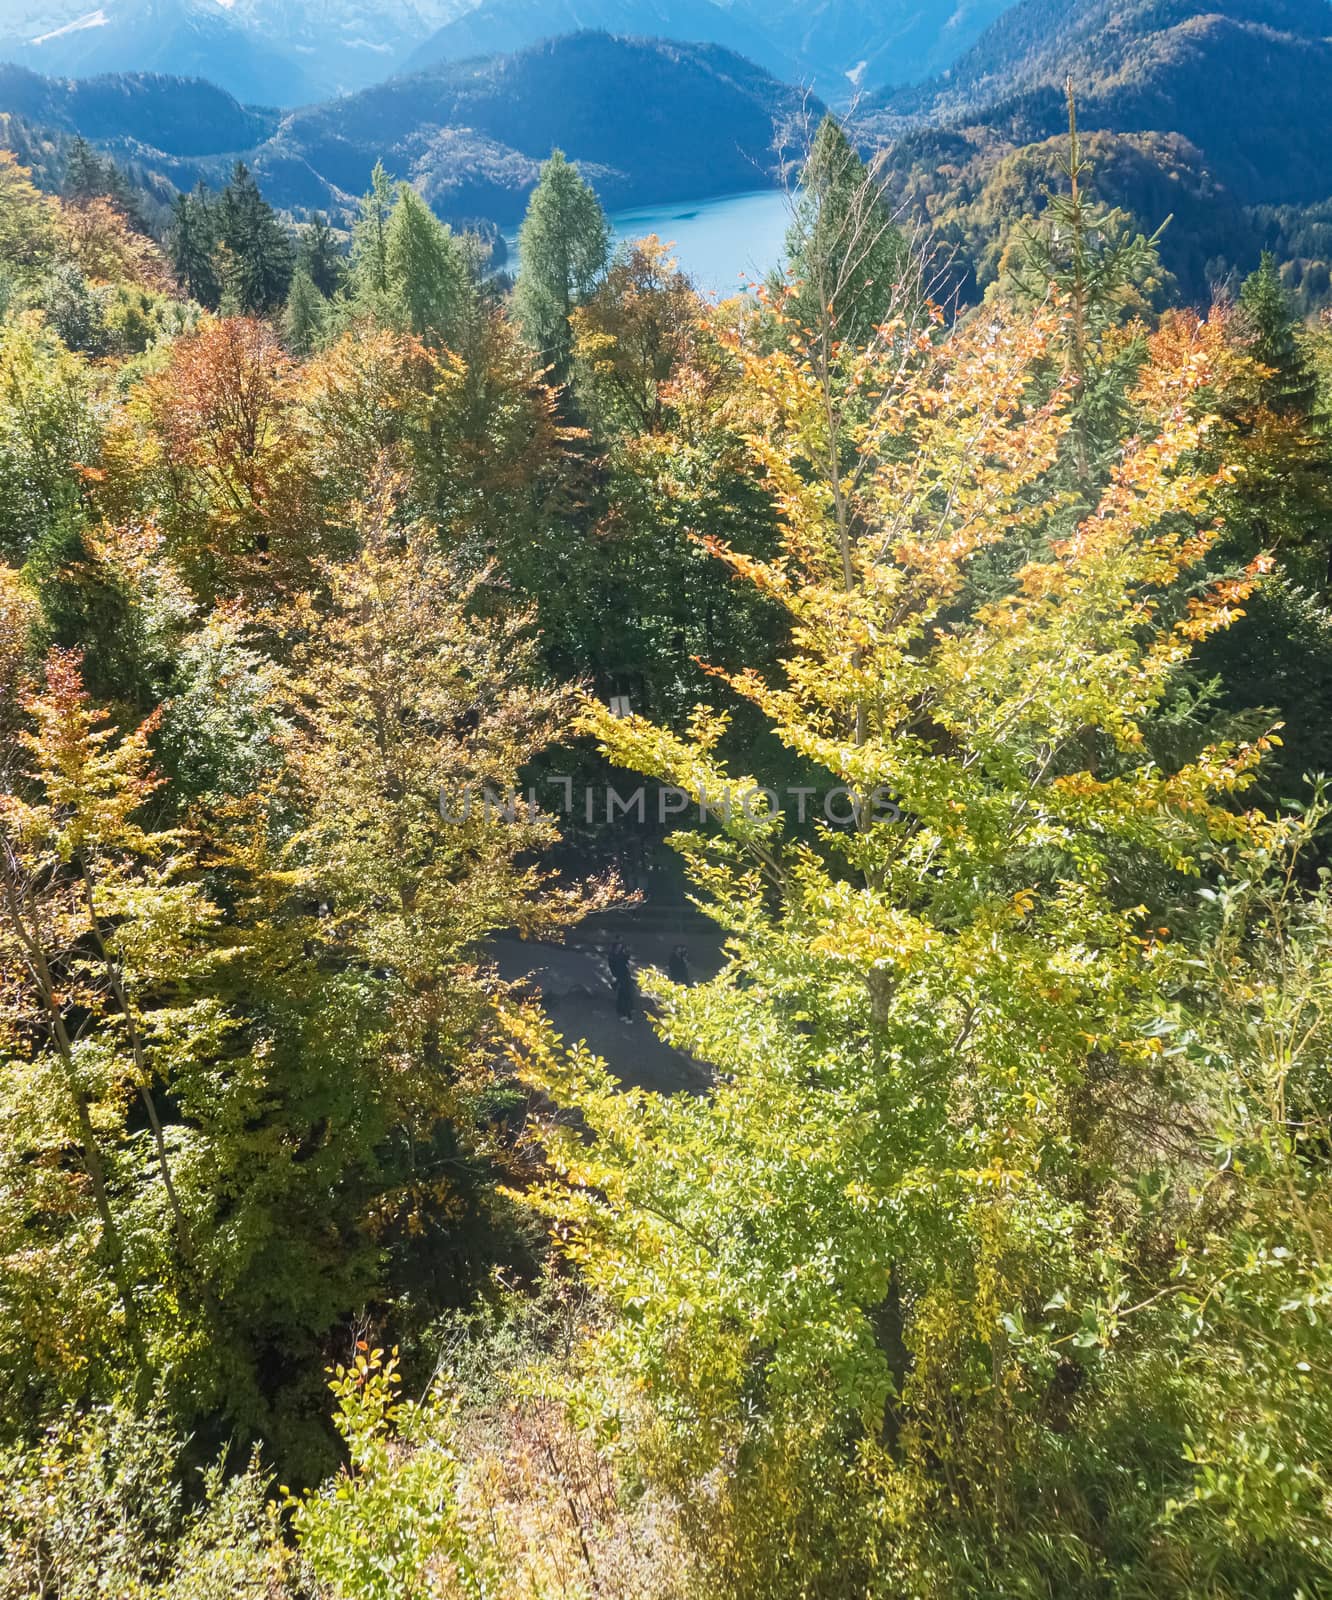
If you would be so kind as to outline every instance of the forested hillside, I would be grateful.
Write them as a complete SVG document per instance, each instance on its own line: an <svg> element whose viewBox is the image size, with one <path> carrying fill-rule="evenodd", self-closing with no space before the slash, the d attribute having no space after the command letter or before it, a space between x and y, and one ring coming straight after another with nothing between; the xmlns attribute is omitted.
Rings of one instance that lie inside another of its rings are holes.
<svg viewBox="0 0 1332 1600"><path fill-rule="evenodd" d="M784 144L790 146L806 111L804 97L749 62L717 47L591 33L573 34L512 55L436 68L289 117L275 139L255 156L261 172L299 161L349 196L360 192L377 158L412 180L446 213L518 219L540 162L555 144L595 172L598 191L607 206L752 189L772 180Z"/></svg>
<svg viewBox="0 0 1332 1600"><path fill-rule="evenodd" d="M846 97L853 83L865 88L916 82L951 64L1010 0L667 0L383 0L110 0L93 9L84 0L10 0L0 18L0 57L53 76L82 76L111 71L148 71L213 80L246 103L289 108L318 102L439 63L510 53L568 33L593 30L722 46L830 99Z"/></svg>
<svg viewBox="0 0 1332 1600"><path fill-rule="evenodd" d="M1115 196L1149 232L1168 214L1180 212L1163 243L1163 256L1189 296L1201 305L1226 274L1251 270L1264 246L1278 251L1289 283L1314 304L1327 293L1330 252L1318 212L1332 197L1320 130L1332 115L1332 10L1324 0L1231 0L1211 10L1188 0L1087 0L1071 6L1020 0L942 78L917 88L867 98L857 110L863 139L872 146L890 146L886 176L895 192L929 214L947 238L963 243L969 261L1003 253L1003 229L983 222L1013 214L1012 189L1047 181L1066 122L1065 83L1075 83L1082 129L1102 135L1097 170L1116 167ZM988 282L993 272L981 261L979 278ZM986 236L975 249L978 223Z"/></svg>
<svg viewBox="0 0 1332 1600"><path fill-rule="evenodd" d="M771 185L819 103L720 48L584 32L511 55L432 69L289 115L253 111L207 83L140 74L54 82L13 67L0 67L0 108L37 127L75 131L117 157L147 168L177 188L221 187L239 156L255 171L273 205L336 212L353 207L378 160L416 185L442 217L518 222L546 154L557 144L582 162L607 206L704 196Z"/></svg>
<svg viewBox="0 0 1332 1600"><path fill-rule="evenodd" d="M240 25L232 7L215 0L109 0L101 7L89 7L79 0L71 6L33 6L29 16L0 15L0 60L21 64L39 72L61 76L89 76L112 72L148 73L207 78L246 101L271 106L301 104L316 99L336 86L307 71L298 54L284 52Z"/></svg>
<svg viewBox="0 0 1332 1600"><path fill-rule="evenodd" d="M965 225L1002 242L962 303L831 115L803 147L782 271L722 304L701 297L655 237L612 249L603 186L658 147L663 83L735 124L725 147L682 125L659 171L722 176L761 130L773 80L718 49L582 37L502 61L448 69L283 120L255 166L305 161L359 191L342 228L282 215L245 160L177 199L158 238L131 179L83 139L51 146L45 183L0 151L0 1600L1146 1600L1313 1600L1332 1591L1332 906L1326 785L1332 739L1332 329L1302 319L1271 254L1210 305L1115 204L1115 184L1174 160L1185 228L1207 227L1209 178L1184 140L1067 132L998 162ZM449 127L499 140L499 107L525 161L561 131L593 169L546 149L524 208L514 280L492 274L485 242L435 215ZM52 119L102 114L113 87L22 83ZM917 133L920 166L969 159L966 130ZM554 91L572 65L598 85L594 105ZM172 104L173 86L133 82L133 103Z"/></svg>
<svg viewBox="0 0 1332 1600"><path fill-rule="evenodd" d="M207 81L142 73L107 74L81 79L51 79L10 64L0 66L0 108L27 121L125 151L143 149L184 157L247 151L272 136L278 125L278 115L244 108L231 96Z"/></svg>

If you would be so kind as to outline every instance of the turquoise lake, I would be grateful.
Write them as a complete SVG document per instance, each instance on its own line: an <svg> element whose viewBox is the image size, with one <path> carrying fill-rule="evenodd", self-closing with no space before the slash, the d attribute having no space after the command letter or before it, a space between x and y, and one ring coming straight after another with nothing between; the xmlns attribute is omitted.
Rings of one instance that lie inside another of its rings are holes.
<svg viewBox="0 0 1332 1600"><path fill-rule="evenodd" d="M782 260L790 216L788 196L781 189L767 189L700 200L640 207L610 214L615 244L655 234L672 247L672 254L701 292L721 298L739 291L745 283L761 280ZM511 250L505 270L517 272L516 231L506 236Z"/></svg>
<svg viewBox="0 0 1332 1600"><path fill-rule="evenodd" d="M647 208L643 207L610 215L616 243L654 234L673 246L673 255L703 293L724 297L739 291L745 281L761 280L781 261L790 217L788 195L778 188Z"/></svg>

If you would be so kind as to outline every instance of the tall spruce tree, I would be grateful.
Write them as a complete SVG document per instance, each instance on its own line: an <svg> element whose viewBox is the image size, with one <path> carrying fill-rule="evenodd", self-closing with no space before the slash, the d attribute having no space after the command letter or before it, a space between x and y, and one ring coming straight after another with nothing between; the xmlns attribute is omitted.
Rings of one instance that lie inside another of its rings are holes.
<svg viewBox="0 0 1332 1600"><path fill-rule="evenodd" d="M790 305L791 312L806 329L817 332L825 327L830 338L863 345L891 311L908 257L907 246L884 201L880 185L850 143L838 121L829 113L819 127L803 168L795 216L787 237L787 261L797 286Z"/></svg>
<svg viewBox="0 0 1332 1600"><path fill-rule="evenodd" d="M67 157L61 194L67 200L77 204L108 193L106 166L83 137L78 135L71 145Z"/></svg>
<svg viewBox="0 0 1332 1600"><path fill-rule="evenodd" d="M302 231L298 255L298 267L303 268L314 287L326 298L331 298L340 286L344 269L343 256L327 218L317 211Z"/></svg>
<svg viewBox="0 0 1332 1600"><path fill-rule="evenodd" d="M1289 295L1280 279L1273 252L1264 251L1259 268L1244 281L1240 293L1240 307L1253 356L1270 371L1262 386L1264 403L1284 415L1310 415L1317 395L1317 379L1298 341L1296 320Z"/></svg>
<svg viewBox="0 0 1332 1600"><path fill-rule="evenodd" d="M66 201L78 205L100 198L109 199L133 227L147 233L148 227L138 197L126 175L110 157L100 157L83 136L77 136L67 154L61 194Z"/></svg>
<svg viewBox="0 0 1332 1600"><path fill-rule="evenodd" d="M377 162L372 173L370 188L360 201L359 214L353 225L350 258L349 295L358 307L369 310L382 310L389 289L388 226L394 203L393 185L382 162Z"/></svg>
<svg viewBox="0 0 1332 1600"><path fill-rule="evenodd" d="M520 267L516 287L516 310L527 338L561 383L568 378L572 359L572 335L569 319L574 308L591 292L609 259L611 230L595 193L558 148L542 168L540 180L531 197L519 236Z"/></svg>
<svg viewBox="0 0 1332 1600"><path fill-rule="evenodd" d="M457 346L476 300L466 254L460 240L436 218L415 190L405 183L401 185L387 227L388 296L394 320L400 327L430 342Z"/></svg>
<svg viewBox="0 0 1332 1600"><path fill-rule="evenodd" d="M271 314L284 304L290 286L294 255L292 244L271 206L265 201L249 169L239 160L217 204L218 237L228 252L224 294L237 311L246 314Z"/></svg>
<svg viewBox="0 0 1332 1600"><path fill-rule="evenodd" d="M1022 304L1040 305L1054 293L1066 312L1059 348L1065 376L1074 388L1069 434L1073 479L1084 501L1091 493L1102 452L1112 447L1124 414L1126 388L1137 369L1139 353L1130 343L1110 344L1108 356L1101 338L1107 330L1146 310L1163 273L1156 247L1170 217L1149 237L1134 229L1126 211L1097 204L1090 190L1091 165L1084 156L1077 124L1074 88L1071 77L1065 84L1069 132L1068 155L1060 167L1068 189L1048 193L1048 203L1037 224L1019 229L1006 263L1005 290Z"/></svg>
<svg viewBox="0 0 1332 1600"><path fill-rule="evenodd" d="M327 304L302 261L295 270L282 318L283 337L288 349L298 357L308 356L318 343L325 327Z"/></svg>
<svg viewBox="0 0 1332 1600"><path fill-rule="evenodd" d="M190 297L208 309L216 309L220 301L221 288L215 254L218 241L212 199L202 182L192 194L181 193L174 202L172 222L168 237L169 258L178 279Z"/></svg>

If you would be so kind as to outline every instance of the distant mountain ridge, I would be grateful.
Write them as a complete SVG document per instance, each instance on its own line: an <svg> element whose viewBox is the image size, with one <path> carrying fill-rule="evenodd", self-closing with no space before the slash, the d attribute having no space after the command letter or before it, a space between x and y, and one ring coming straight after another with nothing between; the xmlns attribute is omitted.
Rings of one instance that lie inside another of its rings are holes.
<svg viewBox="0 0 1332 1600"><path fill-rule="evenodd" d="M1332 6L1321 0L1019 0L943 75L922 85L867 97L859 109L857 131L863 146L880 151L886 181L901 206L924 220L974 275L974 292L995 280L1014 219L1040 210L1047 187L1061 185L1059 163L1067 149L1066 80L1074 84L1078 117L1102 202L1125 207L1148 233L1173 215L1160 247L1184 297L1204 305L1214 288L1255 267L1263 247L1278 251L1287 283L1311 306L1324 302L1332 279L1332 179L1324 133L1332 119Z"/></svg>
<svg viewBox="0 0 1332 1600"><path fill-rule="evenodd" d="M78 77L119 72L156 72L185 77L205 77L246 102L271 105L300 103L319 94L318 80L309 74L304 65L238 23L217 0L106 0L94 7L81 0L71 17L68 5L40 20L30 15L17 30L0 20L0 58L49 75Z"/></svg>
<svg viewBox="0 0 1332 1600"><path fill-rule="evenodd" d="M483 0L438 28L408 56L405 71L414 72L473 58L520 51L547 39L578 32L601 31L628 36L668 38L674 41L720 45L793 82L800 77L798 53L782 47L744 6L725 6L710 0Z"/></svg>
<svg viewBox="0 0 1332 1600"><path fill-rule="evenodd" d="M145 73L107 74L85 79L51 79L18 66L0 64L0 109L26 121L71 134L79 134L92 143L121 145L138 144L185 157L205 156L253 148L272 136L279 124L278 114L244 107L226 92L208 81Z"/></svg>
<svg viewBox="0 0 1332 1600"><path fill-rule="evenodd" d="M982 125L1019 145L1058 134L1065 121L1063 82L1074 79L1081 123L1089 131L1180 134L1200 150L1218 176L1247 203L1309 203L1332 194L1325 130L1332 118L1332 7L1327 0L1073 0L1022 0L997 20L945 77L914 88L873 97L863 108L863 127L888 132L907 119L917 123Z"/></svg>
<svg viewBox="0 0 1332 1600"><path fill-rule="evenodd" d="M148 71L209 78L244 102L288 108L310 104L425 67L520 50L573 32L598 30L716 45L742 54L775 75L836 98L847 97L853 84L911 83L947 66L1011 0L8 0L0 25L0 58L54 76L83 76L114 71Z"/></svg>
<svg viewBox="0 0 1332 1600"><path fill-rule="evenodd" d="M45 79L18 67L0 68L0 109L66 132L79 131L103 148L159 173L184 190L201 180L220 185L236 158L246 159L271 202L287 208L342 210L368 188L375 161L416 185L440 214L454 220L483 217L508 225L520 218L542 162L556 145L579 163L609 208L755 189L774 182L823 106L745 59L718 47L583 32L509 55L441 66L286 115L246 108L212 85L147 74L108 75L76 82Z"/></svg>
<svg viewBox="0 0 1332 1600"><path fill-rule="evenodd" d="M855 83L909 83L947 66L1012 0L819 0L645 0L478 0L477 4L447 22L412 52L407 65L413 69L464 59L472 55L519 50L548 37L568 32L594 30L716 44L742 55L789 82L807 84L829 96L847 96Z"/></svg>

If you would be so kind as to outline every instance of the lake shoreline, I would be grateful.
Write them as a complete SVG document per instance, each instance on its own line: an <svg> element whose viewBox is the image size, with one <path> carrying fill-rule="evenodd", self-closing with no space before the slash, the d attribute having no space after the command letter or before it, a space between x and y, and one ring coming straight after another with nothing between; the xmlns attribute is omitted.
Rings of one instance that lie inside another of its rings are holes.
<svg viewBox="0 0 1332 1600"><path fill-rule="evenodd" d="M790 217L790 197L783 188L765 188L689 200L679 200L625 208L609 214L614 247L654 234L670 246L672 254L702 293L724 298L760 282L782 261ZM504 234L509 256L504 269L516 273L518 264L517 232Z"/></svg>

